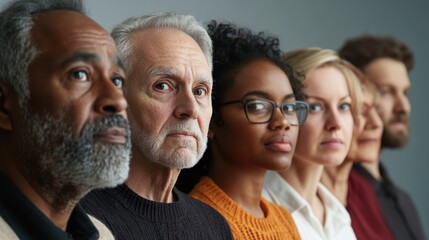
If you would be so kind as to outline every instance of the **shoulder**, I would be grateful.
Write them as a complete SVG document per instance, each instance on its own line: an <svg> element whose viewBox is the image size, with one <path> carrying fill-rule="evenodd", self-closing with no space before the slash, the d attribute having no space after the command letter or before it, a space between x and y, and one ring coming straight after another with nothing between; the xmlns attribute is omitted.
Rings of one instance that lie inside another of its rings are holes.
<svg viewBox="0 0 429 240"><path fill-rule="evenodd" d="M0 239L5 239L12 240L19 239L18 237L5 220L0 216Z"/></svg>
<svg viewBox="0 0 429 240"><path fill-rule="evenodd" d="M188 210L190 214L197 218L199 217L207 219L211 219L219 221L223 223L227 223L225 219L219 212L209 205L199 200L184 193L180 192L182 199L187 202L187 207L189 208Z"/></svg>
<svg viewBox="0 0 429 240"><path fill-rule="evenodd" d="M186 202L187 207L191 209L201 211L199 212L213 213L217 214L217 211L207 204L197 199L178 190L177 190L174 192L178 195L179 199L184 200L182 201Z"/></svg>
<svg viewBox="0 0 429 240"><path fill-rule="evenodd" d="M190 222L199 223L196 225L194 225L194 230L197 231L196 229L204 230L207 236L212 236L207 239L213 239L212 237L223 239L232 239L232 234L229 225L224 217L216 210L214 208L203 202L175 189L175 192L178 196L180 200L184 202L187 209L187 217Z"/></svg>
<svg viewBox="0 0 429 240"><path fill-rule="evenodd" d="M99 233L99 239L102 240L114 240L114 238L110 230L100 221L94 217L90 215L88 215L90 219L94 225L97 229Z"/></svg>

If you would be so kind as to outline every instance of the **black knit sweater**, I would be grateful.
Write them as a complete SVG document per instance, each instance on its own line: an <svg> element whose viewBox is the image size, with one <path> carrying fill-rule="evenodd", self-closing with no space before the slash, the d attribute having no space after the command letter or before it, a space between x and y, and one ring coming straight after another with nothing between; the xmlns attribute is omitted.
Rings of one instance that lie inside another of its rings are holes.
<svg viewBox="0 0 429 240"><path fill-rule="evenodd" d="M139 196L125 185L110 189L96 190L88 194L81 202L85 210L90 214L102 221L112 232L116 239L122 240L143 239L184 239L188 240L197 239L214 239L218 240L225 239L232 239L232 235L228 225L224 218L215 210L209 206L175 189L173 192L177 200L175 203L161 203L148 200Z"/></svg>

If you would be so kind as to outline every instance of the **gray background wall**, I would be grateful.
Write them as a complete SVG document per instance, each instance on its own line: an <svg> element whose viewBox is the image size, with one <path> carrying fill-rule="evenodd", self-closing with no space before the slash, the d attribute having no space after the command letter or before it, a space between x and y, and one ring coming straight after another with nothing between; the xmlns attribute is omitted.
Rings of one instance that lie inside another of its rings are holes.
<svg viewBox="0 0 429 240"><path fill-rule="evenodd" d="M383 152L382 159L397 184L408 191L416 203L425 229L425 233L429 238L429 192L428 188L429 180L429 116L427 108L429 84L427 78L429 66L427 59L429 55L429 30L427 26L429 19L429 1L420 0L410 1L393 0L389 1L377 1L367 0L355 1L333 0L326 1L314 0L299 1L273 0L164 0L160 1L138 0L87 0L88 14L109 30L130 16L136 16L158 11L173 11L183 14L192 14L203 22L213 19L228 20L240 25L248 27L258 31L267 31L280 37L282 49L286 51L302 47L317 46L325 48L338 49L345 39L364 33L372 33L395 36L403 41L413 49L416 57L415 69L411 73L412 89L410 93L410 99L412 106L411 126L412 130L409 143L404 149ZM0 7L5 2L1 0Z"/></svg>
<svg viewBox="0 0 429 240"><path fill-rule="evenodd" d="M345 39L364 33L374 33L394 36L402 40L414 50L416 58L415 68L411 73L412 88L410 95L412 107L411 126L412 130L410 141L404 149L383 152L382 160L387 166L396 183L410 193L416 204L425 229L426 235L429 237L429 141L429 116L427 108L429 84L428 80L429 32L428 26L429 18L429 1L377 1L367 0L355 1L333 0L326 1L314 0L299 1L273 0L171 0L167 1L131 0L116 1L112 0L88 0L87 4L90 15L103 26L109 30L128 17L142 15L152 12L167 11L173 11L183 14L192 14L205 23L211 19L228 20L258 31L267 31L280 37L282 49L286 51L302 47L317 46L325 48L338 49Z"/></svg>

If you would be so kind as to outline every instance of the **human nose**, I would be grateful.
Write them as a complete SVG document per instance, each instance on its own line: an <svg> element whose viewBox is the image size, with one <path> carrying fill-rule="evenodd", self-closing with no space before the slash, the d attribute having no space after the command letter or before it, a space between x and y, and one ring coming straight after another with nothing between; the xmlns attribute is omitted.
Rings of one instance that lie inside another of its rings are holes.
<svg viewBox="0 0 429 240"><path fill-rule="evenodd" d="M382 122L381 118L378 113L376 109L374 107L370 109L368 113L366 122L365 127L367 129L376 129L381 127L382 126Z"/></svg>
<svg viewBox="0 0 429 240"><path fill-rule="evenodd" d="M120 114L126 117L125 111L127 107L127 102L124 97L122 88L118 87L111 78L106 78L103 80L98 82L100 86L99 85L99 90L97 98L95 105L96 107L96 111L104 115Z"/></svg>
<svg viewBox="0 0 429 240"><path fill-rule="evenodd" d="M341 127L340 113L335 109L330 109L332 110L327 111L327 117L325 125L326 130L330 131L338 129L342 128Z"/></svg>
<svg viewBox="0 0 429 240"><path fill-rule="evenodd" d="M272 113L273 114L271 122L269 124L270 129L274 130L279 129L289 129L291 126L290 120L286 118L286 115L281 111L281 107L276 105Z"/></svg>
<svg viewBox="0 0 429 240"><path fill-rule="evenodd" d="M408 97L403 93L398 93L396 96L395 108L395 112L400 113L409 113L411 110L411 105L410 105Z"/></svg>
<svg viewBox="0 0 429 240"><path fill-rule="evenodd" d="M180 119L191 118L196 119L198 114L198 104L194 94L193 94L192 90L188 90L182 92L177 100L177 106L174 113L176 117Z"/></svg>

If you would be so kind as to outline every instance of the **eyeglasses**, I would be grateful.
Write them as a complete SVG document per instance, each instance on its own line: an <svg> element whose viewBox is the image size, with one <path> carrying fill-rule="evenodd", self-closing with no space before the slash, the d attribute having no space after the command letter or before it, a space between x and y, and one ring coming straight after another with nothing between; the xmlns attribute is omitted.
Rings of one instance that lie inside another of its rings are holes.
<svg viewBox="0 0 429 240"><path fill-rule="evenodd" d="M296 126L302 125L305 121L308 113L308 103L301 101L297 101L290 103L283 103L279 105L273 101L261 99L243 99L238 100L230 101L220 104L219 107L223 106L237 103L241 103L244 105L245 113L247 118L250 123L258 124L267 123L271 122L276 108L280 108L283 115L286 119L291 125Z"/></svg>

